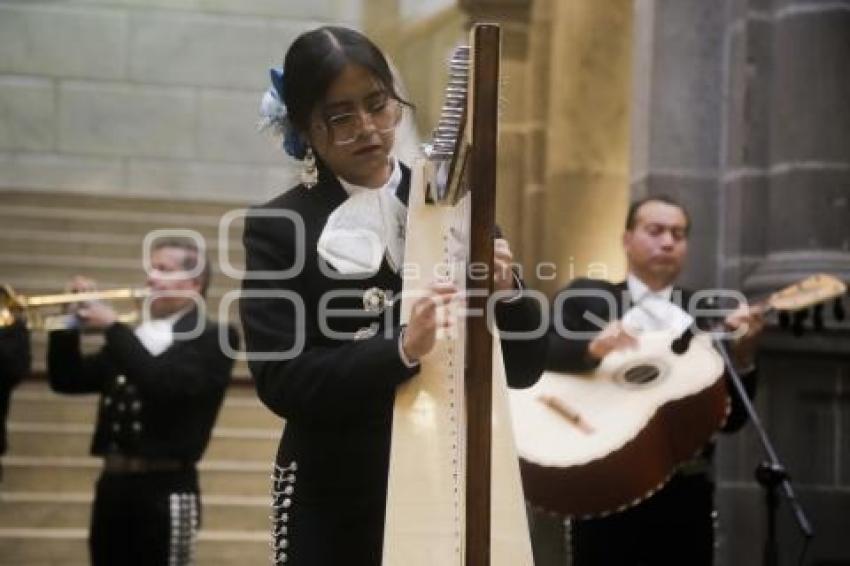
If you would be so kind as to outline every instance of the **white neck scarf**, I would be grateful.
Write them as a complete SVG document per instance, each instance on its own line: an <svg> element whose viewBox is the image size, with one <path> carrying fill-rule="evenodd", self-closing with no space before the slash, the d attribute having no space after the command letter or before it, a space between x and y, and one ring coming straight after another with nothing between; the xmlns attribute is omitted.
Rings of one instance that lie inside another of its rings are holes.
<svg viewBox="0 0 850 566"><path fill-rule="evenodd" d="M643 331L671 331L677 334L683 333L694 321L693 317L677 305L671 302L673 288L672 285L658 291L652 291L640 280L630 272L627 278L627 285L634 305L623 316L623 323L631 328Z"/></svg>
<svg viewBox="0 0 850 566"><path fill-rule="evenodd" d="M371 276L377 273L385 255L392 270L398 272L403 263L404 243L407 208L395 194L402 180L401 168L397 160L392 159L392 173L385 184L378 188L363 187L338 179L350 197L331 213L318 241L317 250L320 256L342 274Z"/></svg>
<svg viewBox="0 0 850 566"><path fill-rule="evenodd" d="M177 320L183 316L190 309L183 309L167 317L156 319L151 318L146 320L135 329L135 335L152 356L158 356L170 347L174 342L173 331L173 327Z"/></svg>

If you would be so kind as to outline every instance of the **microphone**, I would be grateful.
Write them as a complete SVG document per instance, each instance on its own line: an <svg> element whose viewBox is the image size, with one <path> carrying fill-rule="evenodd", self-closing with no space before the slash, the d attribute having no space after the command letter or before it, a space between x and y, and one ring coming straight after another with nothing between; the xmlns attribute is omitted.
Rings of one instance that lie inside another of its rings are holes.
<svg viewBox="0 0 850 566"><path fill-rule="evenodd" d="M694 336L693 330L689 326L679 337L672 341L670 348L675 354L680 355L684 354L688 350L690 343Z"/></svg>

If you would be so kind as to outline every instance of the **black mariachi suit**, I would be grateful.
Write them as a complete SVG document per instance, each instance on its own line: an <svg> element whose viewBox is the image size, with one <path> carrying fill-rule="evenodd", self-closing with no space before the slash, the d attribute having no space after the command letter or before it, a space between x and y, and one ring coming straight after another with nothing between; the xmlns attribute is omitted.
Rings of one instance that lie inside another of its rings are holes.
<svg viewBox="0 0 850 566"><path fill-rule="evenodd" d="M157 357L149 353L128 326L117 322L105 330L105 346L95 355L81 355L78 330L51 331L48 346L48 374L51 386L56 392L76 394L99 393L100 397L91 454L108 458L117 456L138 459L150 464L149 469L115 472L105 469L97 482L88 540L93 565L135 564L144 565L188 564L191 560L193 538L200 521L199 491L196 464L206 448L230 378L233 362L219 347L219 327L206 319L199 337L176 341ZM199 312L192 310L177 320L173 328L175 333L189 333L196 327ZM227 327L228 339L232 348L238 347L238 335L233 327Z"/></svg>
<svg viewBox="0 0 850 566"><path fill-rule="evenodd" d="M317 242L330 213L348 197L336 178L322 168L319 182L314 188L296 187L257 209L261 212L287 210L303 219L306 235L303 242L296 243L292 222L278 218L247 218L244 236L248 272L290 269L297 245L306 258L302 269L290 277L261 280L246 278L242 291L283 291L291 293L290 299L242 298L241 311L248 353L288 351L301 338L304 342L299 354L286 361L254 361L250 363L259 396L270 409L287 420L277 456L273 496L274 513L273 540L276 563L300 566L379 566L381 556L393 404L395 387L415 375L419 368L408 368L399 357L399 309L388 311L391 317L365 313L363 306L363 292L374 287L400 294L403 280L384 262L377 274L365 279L342 279L331 276L332 270L316 253ZM528 386L537 380L542 370L546 345L545 338L528 342L502 341L508 377L511 386ZM335 331L355 332L377 321L381 328L374 336L360 339L329 337L319 325L319 302L327 292L353 289L352 297L331 301L332 308L358 311L358 318L329 317L328 326ZM497 307L497 323L501 329L517 330L538 328L541 318L538 304L525 297ZM403 178L396 195L406 204L411 172L402 165ZM298 320L292 298L304 300L303 319Z"/></svg>
<svg viewBox="0 0 850 566"><path fill-rule="evenodd" d="M714 445L710 441L699 458L682 467L662 489L640 504L623 512L603 518L571 522L572 557L574 566L646 566L669 565L709 566L713 563L714 543L714 484L710 474ZM624 316L624 294L629 293L626 281L615 284L600 280L577 279L558 293L577 292L561 304L556 298L554 308L562 307L552 315L563 321L565 329L593 333L601 329L583 316L587 311L609 322ZM558 335L553 327L550 331L547 369L565 372L582 372L594 369L599 363L588 356L589 339L566 339ZM743 427L747 417L739 397L731 394L731 412L722 431L731 432ZM602 299L578 295L588 291L603 291L613 298L617 311L612 313ZM687 311L693 293L674 288L672 300L678 302L677 294L681 294L680 306ZM755 371L743 377L750 397L755 393ZM728 390L735 391L730 384Z"/></svg>
<svg viewBox="0 0 850 566"><path fill-rule="evenodd" d="M31 364L29 332L23 322L15 322L12 326L0 328L0 456L5 454L7 446L6 421L12 389L29 373ZM0 479L2 479L2 468L0 468Z"/></svg>

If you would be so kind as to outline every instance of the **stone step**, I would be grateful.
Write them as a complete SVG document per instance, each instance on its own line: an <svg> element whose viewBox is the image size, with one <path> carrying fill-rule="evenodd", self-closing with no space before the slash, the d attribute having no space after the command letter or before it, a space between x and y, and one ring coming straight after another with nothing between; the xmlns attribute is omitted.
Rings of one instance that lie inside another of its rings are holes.
<svg viewBox="0 0 850 566"><path fill-rule="evenodd" d="M8 454L14 456L39 457L74 457L89 454L93 426L89 424L70 424L66 422L53 422L23 423L11 421L7 422L8 439ZM252 460L273 459L276 453L280 433L278 429L228 428L216 425L204 457L215 460Z"/></svg>
<svg viewBox="0 0 850 566"><path fill-rule="evenodd" d="M159 212L166 210L176 213L198 215L220 215L229 210L240 207L236 204L208 201L130 197L118 195L97 195L85 193L64 192L54 192L2 190L0 194L0 198L6 205L29 206L41 206L48 205L52 207L93 209L100 210L133 210L141 212Z"/></svg>
<svg viewBox="0 0 850 566"><path fill-rule="evenodd" d="M87 529L27 529L5 528L0 530L0 554L3 558L3 565L30 566L85 566L89 564L87 545ZM196 550L196 563L205 566L230 566L234 564L269 564L269 534L265 531L208 530L203 529L199 532Z"/></svg>
<svg viewBox="0 0 850 566"><path fill-rule="evenodd" d="M52 294L58 294L63 292L67 279L62 279L55 276L35 277L23 274L26 272L7 270L4 265L4 272L0 275L2 283L7 284L18 294L28 296ZM144 284L142 266L131 278L119 279L111 275L97 281L98 289L114 289L137 288ZM213 277L212 282L207 294L207 300L217 303L227 293L239 287L240 283L235 280L218 275Z"/></svg>
<svg viewBox="0 0 850 566"><path fill-rule="evenodd" d="M3 460L4 471L3 490L10 492L83 492L90 491L102 467L101 459L77 457L38 457L6 456ZM268 494L273 460L273 454L266 461L232 461L202 460L199 465L201 489L203 493L220 495L261 497Z"/></svg>
<svg viewBox="0 0 850 566"><path fill-rule="evenodd" d="M0 528L26 528L35 529L78 528L84 529L88 527L93 496L91 491L85 492L0 492ZM262 531L270 527L270 497L238 497L202 494L202 528L210 530Z"/></svg>
<svg viewBox="0 0 850 566"><path fill-rule="evenodd" d="M133 259L142 257L144 234L128 234L124 233L108 234L85 232L64 232L43 228L37 230L4 228L0 241L0 253L66 256L87 256L101 258L112 258ZM232 263L242 265L244 252L239 234L232 233L227 243L227 256ZM214 265L218 264L220 244L217 238L205 240L208 254Z"/></svg>
<svg viewBox="0 0 850 566"><path fill-rule="evenodd" d="M163 212L138 212L130 210L110 210L67 208L48 206L28 206L4 205L0 210L0 224L6 228L18 230L40 230L47 229L51 231L76 233L136 235L141 237L154 230L192 229L198 232L207 240L218 240L220 231L227 229L221 225L222 215L205 215L179 214ZM241 222L235 221L227 231L227 239L236 241L241 237L242 229Z"/></svg>
<svg viewBox="0 0 850 566"><path fill-rule="evenodd" d="M52 287L54 293L60 292L71 277L81 274L94 279L95 281L114 280L129 282L138 286L144 286L146 274L140 257L127 258L123 257L100 257L84 255L41 255L34 253L0 253L0 263L8 273L26 273L30 278L54 280ZM212 258L212 276L220 280L219 285L226 284L230 288L239 288L241 280L229 278L220 271L219 262ZM241 269L234 260L231 264L236 268ZM98 288L107 289L103 284L99 282ZM15 288L17 293L26 294L22 290Z"/></svg>
<svg viewBox="0 0 850 566"><path fill-rule="evenodd" d="M97 397L93 395L76 396L62 395L51 392L46 383L41 381L27 381L14 390L7 421L24 424L53 423L66 423L70 425L83 425L91 427L95 420ZM222 427L232 429L261 429L265 432L282 430L283 426L281 419L260 403L251 384L234 384L229 388L216 422L216 428Z"/></svg>

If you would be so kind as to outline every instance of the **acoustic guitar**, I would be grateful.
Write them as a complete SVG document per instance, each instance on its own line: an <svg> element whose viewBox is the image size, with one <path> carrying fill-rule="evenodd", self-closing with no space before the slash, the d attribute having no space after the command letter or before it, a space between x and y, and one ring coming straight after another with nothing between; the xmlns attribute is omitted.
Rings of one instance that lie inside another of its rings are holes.
<svg viewBox="0 0 850 566"><path fill-rule="evenodd" d="M729 412L729 399L723 378L724 366L708 332L694 336L683 353L674 353L670 346L680 337L671 332L648 332L637 336L638 348L610 352L594 372L579 374L546 372L531 389L509 391L512 416L526 499L534 506L561 515L575 517L604 516L636 505L662 487L682 464L693 458L723 425ZM846 293L846 284L831 275L814 275L770 296L761 306L766 311L796 312Z"/></svg>

